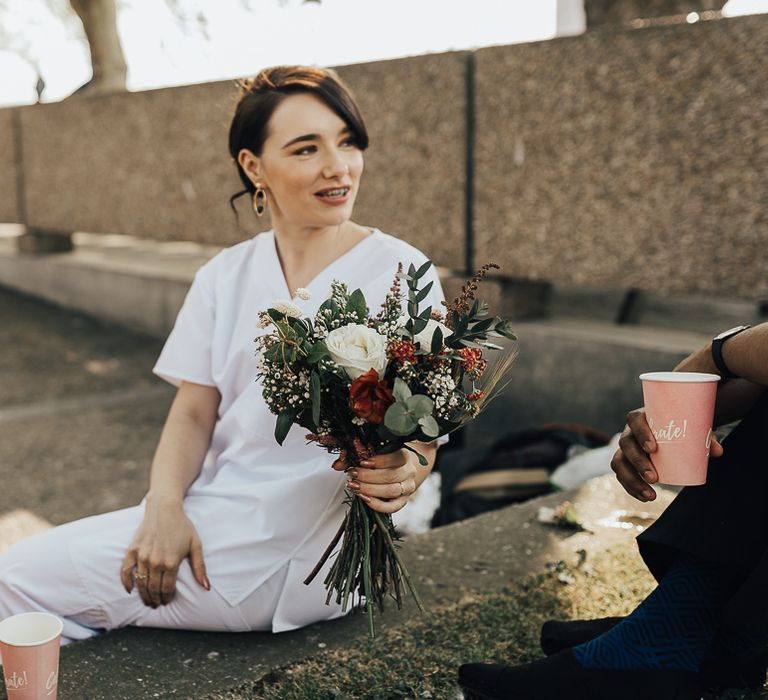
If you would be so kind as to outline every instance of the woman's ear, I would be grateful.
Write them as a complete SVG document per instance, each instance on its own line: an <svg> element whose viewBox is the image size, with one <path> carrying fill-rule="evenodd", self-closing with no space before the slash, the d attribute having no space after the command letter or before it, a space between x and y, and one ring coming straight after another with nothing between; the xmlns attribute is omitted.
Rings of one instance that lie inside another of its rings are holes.
<svg viewBox="0 0 768 700"><path fill-rule="evenodd" d="M238 154L238 163L249 178L254 184L260 182L262 178L260 158L252 153L249 149L241 149Z"/></svg>

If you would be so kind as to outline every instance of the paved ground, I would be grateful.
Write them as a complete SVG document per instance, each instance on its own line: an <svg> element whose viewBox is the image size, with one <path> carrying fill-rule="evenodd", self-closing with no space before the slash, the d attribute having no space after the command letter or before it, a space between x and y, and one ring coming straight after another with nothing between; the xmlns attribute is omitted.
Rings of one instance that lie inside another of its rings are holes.
<svg viewBox="0 0 768 700"><path fill-rule="evenodd" d="M0 512L25 508L55 524L96 513L136 504L147 490L150 462L174 389L151 375L151 368L162 346L160 341L130 333L0 289L0 471L3 487L0 491Z"/></svg>
<svg viewBox="0 0 768 700"><path fill-rule="evenodd" d="M23 535L46 526L138 503L147 488L151 458L174 390L150 374L162 342L112 327L0 289L0 550ZM62 648L60 697L113 700L162 697L200 698L262 677L273 667L300 659L321 649L350 643L365 632L365 621L358 616L285 634L208 634L131 628L117 631L98 639ZM411 539L403 551L427 606L435 612L442 603L455 603L475 591L498 590L529 572L543 572L546 562L576 557L579 550L593 551L631 538L632 531L599 522L620 510L637 510L637 505L608 478L590 483L570 495L594 533L575 534L549 529L535 521L539 504L559 504L567 495L554 494L542 500L498 511ZM401 614L387 613L383 624L401 624L413 611L409 608ZM656 505L643 507L653 518L673 496L665 492Z"/></svg>

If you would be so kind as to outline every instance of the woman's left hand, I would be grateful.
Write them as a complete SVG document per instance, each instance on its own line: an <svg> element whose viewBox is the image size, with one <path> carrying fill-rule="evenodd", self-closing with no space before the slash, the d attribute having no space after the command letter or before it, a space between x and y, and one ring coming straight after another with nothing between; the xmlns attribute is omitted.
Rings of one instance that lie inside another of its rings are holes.
<svg viewBox="0 0 768 700"><path fill-rule="evenodd" d="M417 488L417 458L408 450L402 448L392 453L373 456L361 462L359 466L347 472L349 478L348 487L359 495L371 509L390 514L403 508ZM344 471L350 466L346 460L346 456L343 451L332 467L339 471Z"/></svg>

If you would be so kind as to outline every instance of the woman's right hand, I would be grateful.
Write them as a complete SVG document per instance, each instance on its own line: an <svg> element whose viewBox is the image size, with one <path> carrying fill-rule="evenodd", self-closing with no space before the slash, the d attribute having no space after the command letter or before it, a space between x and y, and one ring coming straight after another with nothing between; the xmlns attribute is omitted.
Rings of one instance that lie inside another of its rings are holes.
<svg viewBox="0 0 768 700"><path fill-rule="evenodd" d="M153 608L169 603L174 595L178 569L183 559L188 556L194 577L203 588L210 591L210 584L206 575L202 544L194 525L185 513L181 502L155 502L148 498L145 504L145 515L126 553L121 568L121 580L127 592L132 593L134 581L134 568L136 572L136 584L143 602Z"/></svg>

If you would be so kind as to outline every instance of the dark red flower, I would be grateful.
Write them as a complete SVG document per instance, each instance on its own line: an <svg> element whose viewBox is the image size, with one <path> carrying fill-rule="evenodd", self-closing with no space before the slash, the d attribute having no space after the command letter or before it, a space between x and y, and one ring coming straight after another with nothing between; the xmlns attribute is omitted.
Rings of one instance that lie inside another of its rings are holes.
<svg viewBox="0 0 768 700"><path fill-rule="evenodd" d="M350 389L350 405L352 410L357 416L375 424L381 424L384 419L384 415L388 407L395 402L394 395L385 382L379 381L379 375L375 369L371 369L352 382Z"/></svg>

